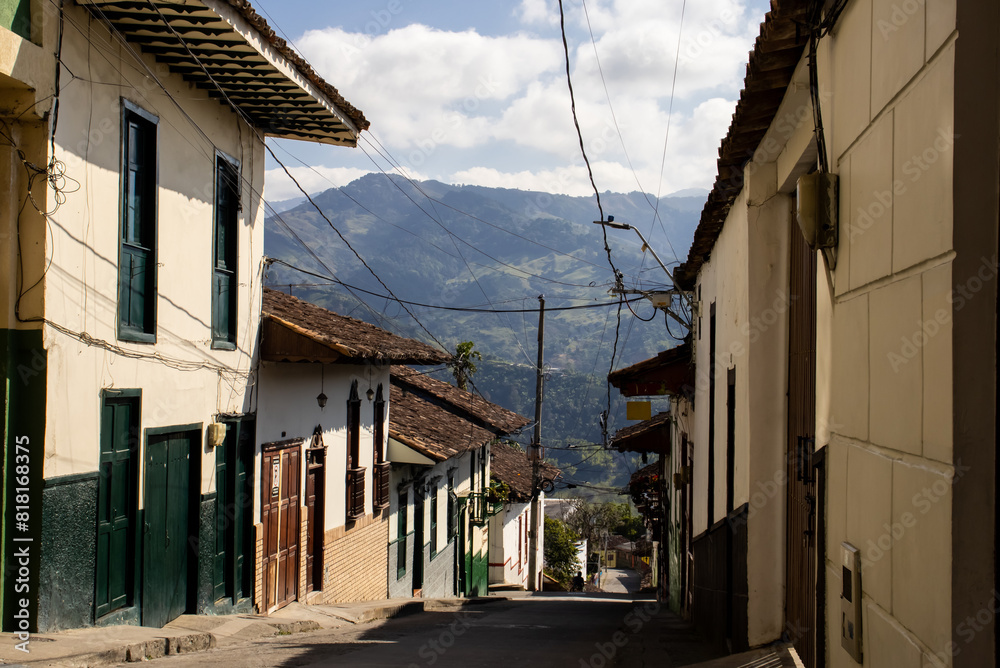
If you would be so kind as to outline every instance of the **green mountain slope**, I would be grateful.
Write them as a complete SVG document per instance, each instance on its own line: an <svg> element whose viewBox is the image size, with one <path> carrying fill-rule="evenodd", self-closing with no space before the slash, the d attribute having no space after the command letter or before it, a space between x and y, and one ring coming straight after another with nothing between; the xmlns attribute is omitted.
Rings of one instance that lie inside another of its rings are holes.
<svg viewBox="0 0 1000 668"><path fill-rule="evenodd" d="M532 417L534 413L534 366L537 352L537 312L513 313L473 312L449 309L473 307L489 310L537 310L540 293L546 298L545 357L548 376L542 438L563 466L582 459L576 450L558 450L570 444L601 442L598 415L608 407L605 378L615 349L615 368L631 364L675 345L660 314L644 301L632 305L644 323L625 308L609 307L554 310L565 307L616 302L607 291L615 282L604 247L603 228L592 223L598 216L595 198L471 186L453 186L434 181L414 183L373 173L342 187L312 196L330 223L307 201L265 221L265 252L270 256L324 276L331 272L350 289L274 264L268 273L267 283L342 314L363 319L402 335L432 342L430 337L397 302L382 297L387 291L329 225L336 228L398 299L445 308L407 307L436 339L451 351L459 341L472 340L485 358L474 381L477 389L494 402ZM675 259L671 247L686 256L704 197L661 198L658 209L662 224L653 218L653 195L602 193L601 201L605 214L640 227L665 263ZM651 289L669 283L661 268L643 254L637 236L628 231L608 230L611 258L629 288ZM628 467L619 461L575 472L580 479L620 486L627 478ZM613 390L610 432L625 425L622 406ZM590 449L587 464L606 458Z"/></svg>

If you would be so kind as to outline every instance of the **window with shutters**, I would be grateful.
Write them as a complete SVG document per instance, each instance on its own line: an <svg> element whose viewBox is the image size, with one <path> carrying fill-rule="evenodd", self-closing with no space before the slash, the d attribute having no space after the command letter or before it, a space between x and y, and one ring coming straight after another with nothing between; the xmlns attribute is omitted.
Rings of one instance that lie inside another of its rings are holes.
<svg viewBox="0 0 1000 668"><path fill-rule="evenodd" d="M386 403L384 399L383 386L379 384L375 395L374 406L374 467L373 482L374 492L373 496L375 509L382 509L387 508L389 504L389 498L390 462L385 461L385 414Z"/></svg>
<svg viewBox="0 0 1000 668"><path fill-rule="evenodd" d="M216 160L214 237L213 242L212 308L212 348L231 349L236 348L236 337L238 278L237 272L239 228L238 217L240 206L240 179L238 166L225 156L217 155Z"/></svg>
<svg viewBox="0 0 1000 668"><path fill-rule="evenodd" d="M351 385L349 398L347 402L347 427L348 449L347 476L347 519L353 521L365 516L365 467L360 466L360 400L358 394L358 384L355 380Z"/></svg>
<svg viewBox="0 0 1000 668"><path fill-rule="evenodd" d="M123 101L122 192L119 265L118 338L124 340L155 343L157 192L156 118L131 104Z"/></svg>
<svg viewBox="0 0 1000 668"><path fill-rule="evenodd" d="M431 490L430 515L430 548L432 557L437 554L438 548L438 491L436 487Z"/></svg>
<svg viewBox="0 0 1000 668"><path fill-rule="evenodd" d="M407 539L408 526L407 522L408 504L408 493L401 490L398 494L397 517L397 539L396 543L397 555L397 579L403 577L406 573Z"/></svg>
<svg viewBox="0 0 1000 668"><path fill-rule="evenodd" d="M454 477L449 474L448 479L446 516L446 535L449 542L457 536L457 496L454 489Z"/></svg>

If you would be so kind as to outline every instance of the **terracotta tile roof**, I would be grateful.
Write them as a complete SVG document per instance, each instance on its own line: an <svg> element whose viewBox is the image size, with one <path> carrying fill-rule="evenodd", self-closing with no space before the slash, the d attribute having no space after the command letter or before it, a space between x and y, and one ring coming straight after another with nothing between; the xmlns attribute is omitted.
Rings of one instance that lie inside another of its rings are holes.
<svg viewBox="0 0 1000 668"><path fill-rule="evenodd" d="M669 411L664 411L648 420L623 428L616 433L610 445L620 451L647 452L665 452L669 447L666 431L669 425L671 415Z"/></svg>
<svg viewBox="0 0 1000 668"><path fill-rule="evenodd" d="M390 373L393 383L405 386L412 391L430 396L464 412L472 419L493 430L498 434L509 434L518 430L530 423L530 419L492 403L481 397L416 370L400 365L394 365Z"/></svg>
<svg viewBox="0 0 1000 668"><path fill-rule="evenodd" d="M261 17L247 0L224 0L241 14L268 42L272 46L297 68L305 78L318 88L355 124L359 131L369 129L370 123L361 111L345 100L335 88L318 75L308 62L292 49L285 40L276 34L263 17Z"/></svg>
<svg viewBox="0 0 1000 668"><path fill-rule="evenodd" d="M504 482L511 488L511 495L515 501L526 501L530 499L532 494L532 465L528 458L526 453L502 442L498 442L491 447L491 478ZM541 463L539 474L541 480L554 480L561 474L561 470L551 464Z"/></svg>
<svg viewBox="0 0 1000 668"><path fill-rule="evenodd" d="M743 187L743 168L752 157L772 122L808 40L808 30L805 24L810 3L794 0L771 0L771 10L766 15L748 62L744 85L727 134L720 144L717 176L702 213L687 260L674 270L675 282L684 289L693 289L698 272L714 247L733 202Z"/></svg>
<svg viewBox="0 0 1000 668"><path fill-rule="evenodd" d="M262 315L265 324L278 327L266 327L261 345L262 358L277 361L348 361L365 360L411 364L441 364L451 358L448 354L416 340L400 337L368 323L337 314L292 296L265 287L263 296ZM291 338L278 342L278 331L287 332ZM323 350L334 359L320 356Z"/></svg>
<svg viewBox="0 0 1000 668"><path fill-rule="evenodd" d="M661 352L654 357L615 371L608 375L608 381L625 396L650 396L668 394L694 393L694 369L691 360L691 345L688 340L674 348Z"/></svg>
<svg viewBox="0 0 1000 668"><path fill-rule="evenodd" d="M393 383L390 389L390 422L389 433L390 437L436 461L443 461L461 453L478 448L496 438L494 432L479 425L467 417L453 412L430 400Z"/></svg>
<svg viewBox="0 0 1000 668"><path fill-rule="evenodd" d="M630 478L630 486L642 482L650 477L659 475L659 468L660 462L656 461L645 466L635 471Z"/></svg>

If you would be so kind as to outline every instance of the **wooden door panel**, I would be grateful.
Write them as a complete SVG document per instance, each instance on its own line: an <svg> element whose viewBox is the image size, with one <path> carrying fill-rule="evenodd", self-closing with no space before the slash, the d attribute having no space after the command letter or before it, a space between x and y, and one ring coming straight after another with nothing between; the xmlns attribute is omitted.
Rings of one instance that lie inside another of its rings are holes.
<svg viewBox="0 0 1000 668"><path fill-rule="evenodd" d="M264 452L262 467L262 521L264 525L264 585L266 606L268 610L274 610L297 598L298 586L300 514L299 509L299 444Z"/></svg>
<svg viewBox="0 0 1000 668"><path fill-rule="evenodd" d="M789 282L790 302L789 311L787 463L786 578L786 629L805 666L811 668L817 665L816 646L816 543L815 525L817 501L815 479L812 468L812 454L814 447L816 384L815 366L816 316L816 253L811 251L793 221L791 232L791 256Z"/></svg>

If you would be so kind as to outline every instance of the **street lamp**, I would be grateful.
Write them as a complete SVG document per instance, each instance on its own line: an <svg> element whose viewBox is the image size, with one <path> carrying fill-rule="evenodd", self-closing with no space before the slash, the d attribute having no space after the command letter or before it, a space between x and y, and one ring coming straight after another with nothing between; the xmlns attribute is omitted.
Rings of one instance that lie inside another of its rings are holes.
<svg viewBox="0 0 1000 668"><path fill-rule="evenodd" d="M642 250L648 250L667 275L675 289L670 291L628 291L634 294L641 294L652 302L655 308L662 309L684 327L690 330L690 325L677 315L669 308L672 294L675 292L691 306L691 301L686 292L676 289L676 282L672 274L656 253L642 234L639 229L626 223L614 222L614 215L608 215L607 220L597 221L592 221L596 224L615 229L632 230L637 234L642 243ZM612 290L623 292L625 290Z"/></svg>

